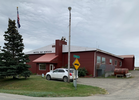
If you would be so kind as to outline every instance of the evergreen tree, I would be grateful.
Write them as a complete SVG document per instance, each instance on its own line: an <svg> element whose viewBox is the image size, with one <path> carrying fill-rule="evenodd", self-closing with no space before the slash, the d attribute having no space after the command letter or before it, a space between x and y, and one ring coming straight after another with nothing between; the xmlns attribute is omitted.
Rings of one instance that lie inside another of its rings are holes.
<svg viewBox="0 0 139 100"><path fill-rule="evenodd" d="M14 79L16 75L20 75L25 77L25 78L29 77L31 73L28 68L30 68L30 66L25 63L29 62L28 56L23 53L24 46L22 37L18 32L15 22L15 20L11 21L13 20L9 19L9 22L7 30L4 35L5 41L3 49L2 48L3 53L0 54L1 59L0 64L0 76L13 76Z"/></svg>
<svg viewBox="0 0 139 100"><path fill-rule="evenodd" d="M6 64L4 58L4 56L7 56L3 54L5 53L0 53L0 76L5 77L6 76L7 68L5 65Z"/></svg>

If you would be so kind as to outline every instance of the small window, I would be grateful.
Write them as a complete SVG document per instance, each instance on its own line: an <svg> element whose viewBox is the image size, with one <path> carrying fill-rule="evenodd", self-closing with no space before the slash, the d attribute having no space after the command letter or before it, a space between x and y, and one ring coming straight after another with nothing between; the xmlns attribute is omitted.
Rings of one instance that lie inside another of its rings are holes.
<svg viewBox="0 0 139 100"><path fill-rule="evenodd" d="M117 66L117 61L115 61L115 66Z"/></svg>
<svg viewBox="0 0 139 100"><path fill-rule="evenodd" d="M101 63L101 57L99 56L97 56L97 63Z"/></svg>
<svg viewBox="0 0 139 100"><path fill-rule="evenodd" d="M110 63L112 66L112 59L110 59Z"/></svg>
<svg viewBox="0 0 139 100"><path fill-rule="evenodd" d="M64 70L60 70L57 72L66 72Z"/></svg>
<svg viewBox="0 0 139 100"><path fill-rule="evenodd" d="M39 70L46 70L46 64L39 64Z"/></svg>
<svg viewBox="0 0 139 100"><path fill-rule="evenodd" d="M57 69L52 72L58 72L60 70Z"/></svg>
<svg viewBox="0 0 139 100"><path fill-rule="evenodd" d="M105 59L106 58L102 57L102 64L105 64Z"/></svg>
<svg viewBox="0 0 139 100"><path fill-rule="evenodd" d="M70 73L73 73L74 70L70 70ZM66 70L67 72L69 71L67 70Z"/></svg>
<svg viewBox="0 0 139 100"><path fill-rule="evenodd" d="M122 62L121 61L119 62L120 68L122 66Z"/></svg>

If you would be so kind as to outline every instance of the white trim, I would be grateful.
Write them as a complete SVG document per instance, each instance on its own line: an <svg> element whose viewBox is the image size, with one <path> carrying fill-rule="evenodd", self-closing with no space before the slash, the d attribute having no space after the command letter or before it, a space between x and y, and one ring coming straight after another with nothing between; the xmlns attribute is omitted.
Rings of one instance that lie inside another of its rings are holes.
<svg viewBox="0 0 139 100"><path fill-rule="evenodd" d="M114 65L117 66L117 60L115 60ZM115 63L116 61L116 65Z"/></svg>
<svg viewBox="0 0 139 100"><path fill-rule="evenodd" d="M99 49L96 50L98 51L109 55L122 59L124 59L124 58L113 54Z"/></svg>
<svg viewBox="0 0 139 100"><path fill-rule="evenodd" d="M122 61L120 61L119 64L120 67L122 67ZM121 64L120 65L120 63L121 63Z"/></svg>
<svg viewBox="0 0 139 100"><path fill-rule="evenodd" d="M101 63L103 64L107 64L106 63L106 58L104 57L101 57ZM104 63L102 62L102 58L104 58L105 60L105 62Z"/></svg>
<svg viewBox="0 0 139 100"><path fill-rule="evenodd" d="M49 65L49 71L53 71L55 67L54 66L53 64L51 64ZM53 67L51 68L51 67ZM51 69L52 69L52 70Z"/></svg>
<svg viewBox="0 0 139 100"><path fill-rule="evenodd" d="M102 57L101 56L97 56L97 64L101 64L101 59ZM100 62L98 62L98 58L100 57Z"/></svg>
<svg viewBox="0 0 139 100"><path fill-rule="evenodd" d="M40 63L39 66L39 70L46 70L46 64L42 63ZM45 69L40 69L40 65L43 64L45 65Z"/></svg>
<svg viewBox="0 0 139 100"><path fill-rule="evenodd" d="M112 66L113 64L113 60L111 59L109 59L109 62Z"/></svg>
<svg viewBox="0 0 139 100"><path fill-rule="evenodd" d="M96 52L94 52L94 77L96 77L96 71L95 73L96 67Z"/></svg>

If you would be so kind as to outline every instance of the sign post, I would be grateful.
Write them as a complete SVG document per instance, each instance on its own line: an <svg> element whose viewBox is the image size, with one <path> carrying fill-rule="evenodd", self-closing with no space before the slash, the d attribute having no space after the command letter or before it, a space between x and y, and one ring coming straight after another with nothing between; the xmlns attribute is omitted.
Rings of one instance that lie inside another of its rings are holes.
<svg viewBox="0 0 139 100"><path fill-rule="evenodd" d="M75 55L72 57L76 58L74 62L73 63L74 66L76 70L75 71L75 80L74 78L73 83L76 90L77 88L77 77L78 69L80 66L80 64L77 58L80 58L80 56Z"/></svg>

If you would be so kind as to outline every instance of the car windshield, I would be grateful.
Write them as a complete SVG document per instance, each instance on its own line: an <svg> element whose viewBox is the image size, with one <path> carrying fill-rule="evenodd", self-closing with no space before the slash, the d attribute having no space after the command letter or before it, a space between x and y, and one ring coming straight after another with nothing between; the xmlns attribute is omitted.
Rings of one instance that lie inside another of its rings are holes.
<svg viewBox="0 0 139 100"><path fill-rule="evenodd" d="M70 70L70 73L73 73L74 70ZM69 71L67 70L66 70L67 72Z"/></svg>

